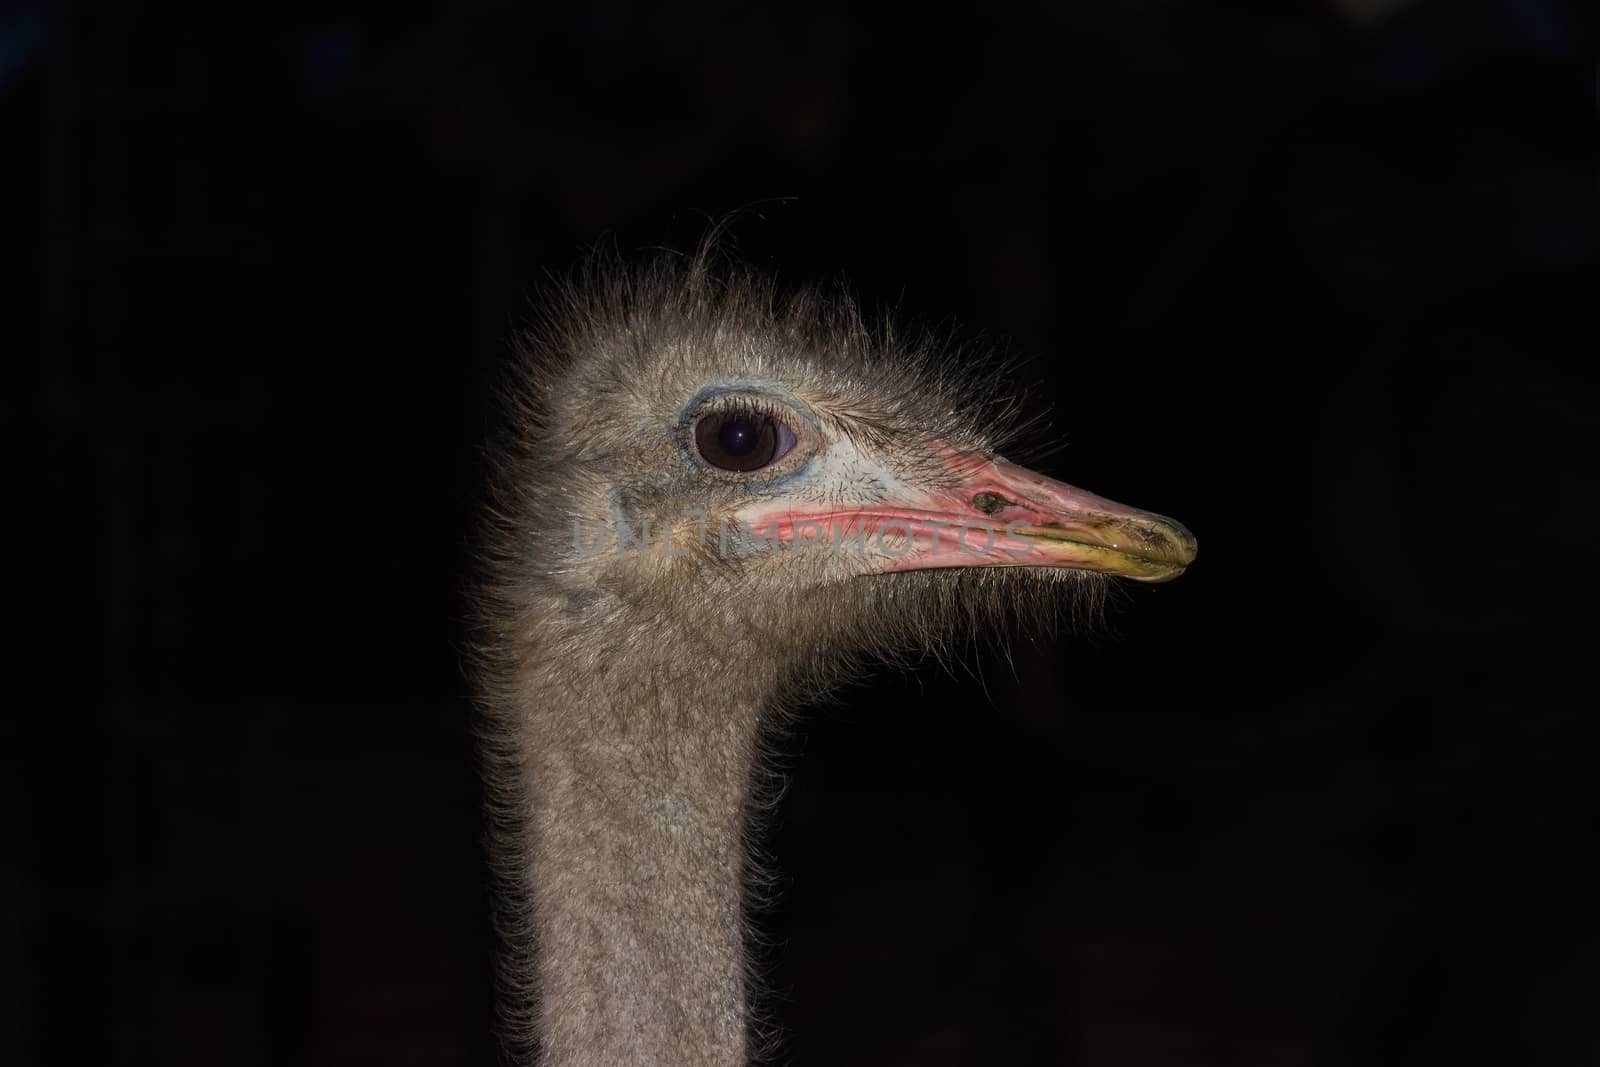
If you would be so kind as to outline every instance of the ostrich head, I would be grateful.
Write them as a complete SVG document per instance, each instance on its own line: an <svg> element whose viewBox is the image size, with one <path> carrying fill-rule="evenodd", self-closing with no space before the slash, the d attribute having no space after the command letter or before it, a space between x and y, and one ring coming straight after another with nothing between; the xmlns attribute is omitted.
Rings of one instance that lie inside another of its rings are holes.
<svg viewBox="0 0 1600 1067"><path fill-rule="evenodd" d="M477 603L489 797L509 950L504 960L512 1041L536 1038L546 1063L744 1063L750 1000L739 895L751 872L742 846L764 727L773 712L814 697L853 664L912 645L939 649L953 627L1048 617L1057 595L1096 590L1106 574L1153 582L1177 576L1195 556L1195 541L1178 523L1113 503L1007 462L999 455L1016 428L1012 400L962 354L866 327L848 301L805 295L781 299L767 282L719 265L705 248L695 258L629 268L600 259L551 302L510 393L516 408L498 471Z"/></svg>
<svg viewBox="0 0 1600 1067"><path fill-rule="evenodd" d="M1015 432L1015 403L965 354L898 339L887 328L869 329L849 302L808 293L784 299L764 279L711 266L706 251L686 262L664 259L638 269L597 262L562 294L531 345L526 378L514 391L521 414L504 479L501 575L573 624L567 632L602 635L636 660L652 645L743 665L752 677L940 638L954 617L984 624L1041 600L1037 593L1090 593L1105 574L1151 583L1176 577L1195 557L1194 537L1170 519L1117 504L1008 462L998 454ZM604 655L591 640L573 642L573 656Z"/></svg>

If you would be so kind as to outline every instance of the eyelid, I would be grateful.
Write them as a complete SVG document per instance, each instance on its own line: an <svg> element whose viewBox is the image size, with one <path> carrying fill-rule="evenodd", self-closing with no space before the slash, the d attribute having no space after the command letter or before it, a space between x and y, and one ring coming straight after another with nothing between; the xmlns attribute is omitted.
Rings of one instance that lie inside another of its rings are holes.
<svg viewBox="0 0 1600 1067"><path fill-rule="evenodd" d="M794 448L797 442L797 437L793 430L782 420L774 420L778 437L778 445L773 458L773 462L780 460Z"/></svg>
<svg viewBox="0 0 1600 1067"><path fill-rule="evenodd" d="M799 437L793 425L802 421L788 405L756 395L746 394L724 394L709 400L698 408L688 422L692 425L711 415L737 415L769 419L791 440Z"/></svg>
<svg viewBox="0 0 1600 1067"><path fill-rule="evenodd" d="M679 427L687 427L708 411L725 410L725 405L742 405L748 410L765 412L787 425L802 438L815 436L820 430L820 420L807 403L781 386L756 379L707 384L685 402L679 410Z"/></svg>

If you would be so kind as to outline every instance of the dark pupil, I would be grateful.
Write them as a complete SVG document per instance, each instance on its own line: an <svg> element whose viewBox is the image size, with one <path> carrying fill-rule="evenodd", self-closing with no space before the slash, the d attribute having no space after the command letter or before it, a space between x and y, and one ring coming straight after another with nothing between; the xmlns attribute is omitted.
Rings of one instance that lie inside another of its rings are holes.
<svg viewBox="0 0 1600 1067"><path fill-rule="evenodd" d="M775 456L778 440L775 426L771 420L760 416L738 415L710 415L700 421L695 428L696 443L701 456L711 465L725 470L750 471L766 466Z"/></svg>
<svg viewBox="0 0 1600 1067"><path fill-rule="evenodd" d="M755 449L757 442L758 429L752 422L743 418L735 418L723 422L718 434L719 443L723 452L731 456L741 457L747 455Z"/></svg>

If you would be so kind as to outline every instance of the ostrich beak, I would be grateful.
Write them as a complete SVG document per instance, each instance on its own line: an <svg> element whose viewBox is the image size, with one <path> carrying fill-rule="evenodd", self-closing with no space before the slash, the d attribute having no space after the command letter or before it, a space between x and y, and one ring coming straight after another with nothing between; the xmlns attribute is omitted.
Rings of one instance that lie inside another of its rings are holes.
<svg viewBox="0 0 1600 1067"><path fill-rule="evenodd" d="M1196 557L1197 540L1183 525L1167 517L1120 504L998 458L938 448L956 484L925 493L932 514L908 508L906 519L942 520L929 537L911 536L912 549L883 569L888 571L947 566L1044 566L1100 572L1147 582L1162 582L1179 576Z"/></svg>
<svg viewBox="0 0 1600 1067"><path fill-rule="evenodd" d="M800 544L814 540L867 546L872 572L887 573L945 567L1014 566L1052 567L1105 573L1145 582L1162 582L1179 576L1196 557L1197 541L1185 527L1170 518L1122 505L990 455L958 451L931 440L928 445L942 468L935 487L913 485L901 477L886 481L892 487L884 497L855 507L792 506L749 519L754 527L765 523L780 539Z"/></svg>

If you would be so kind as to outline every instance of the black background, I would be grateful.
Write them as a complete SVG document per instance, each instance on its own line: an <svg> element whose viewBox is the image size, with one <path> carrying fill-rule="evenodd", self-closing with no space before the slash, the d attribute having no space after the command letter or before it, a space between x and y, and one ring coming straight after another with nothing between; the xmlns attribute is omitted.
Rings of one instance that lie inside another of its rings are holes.
<svg viewBox="0 0 1600 1067"><path fill-rule="evenodd" d="M770 913L772 1002L792 1063L1335 1064L1600 1062L1600 956L1590 672L1596 418L1582 367L1593 357L1597 154L1593 17L1554 0L1470 4L1090 2L1021 10L791 7L778 14L701 1L658 12L620 0L553 8L468 1L443 12L291 4L188 15L13 4L0 27L0 198L10 279L0 335L9 403L13 611L0 799L9 815L0 903L0 1063L492 1063L491 949L459 599L495 376L537 283L594 244L687 246L730 209L740 252L793 284L845 276L867 304L918 323L953 323L1029 360L1032 404L1053 406L1051 474L1184 520L1200 537L1201 561L1176 584L1129 590L1100 631L968 658L970 669L881 675L816 713L789 746L792 781L767 838L785 887Z"/></svg>

